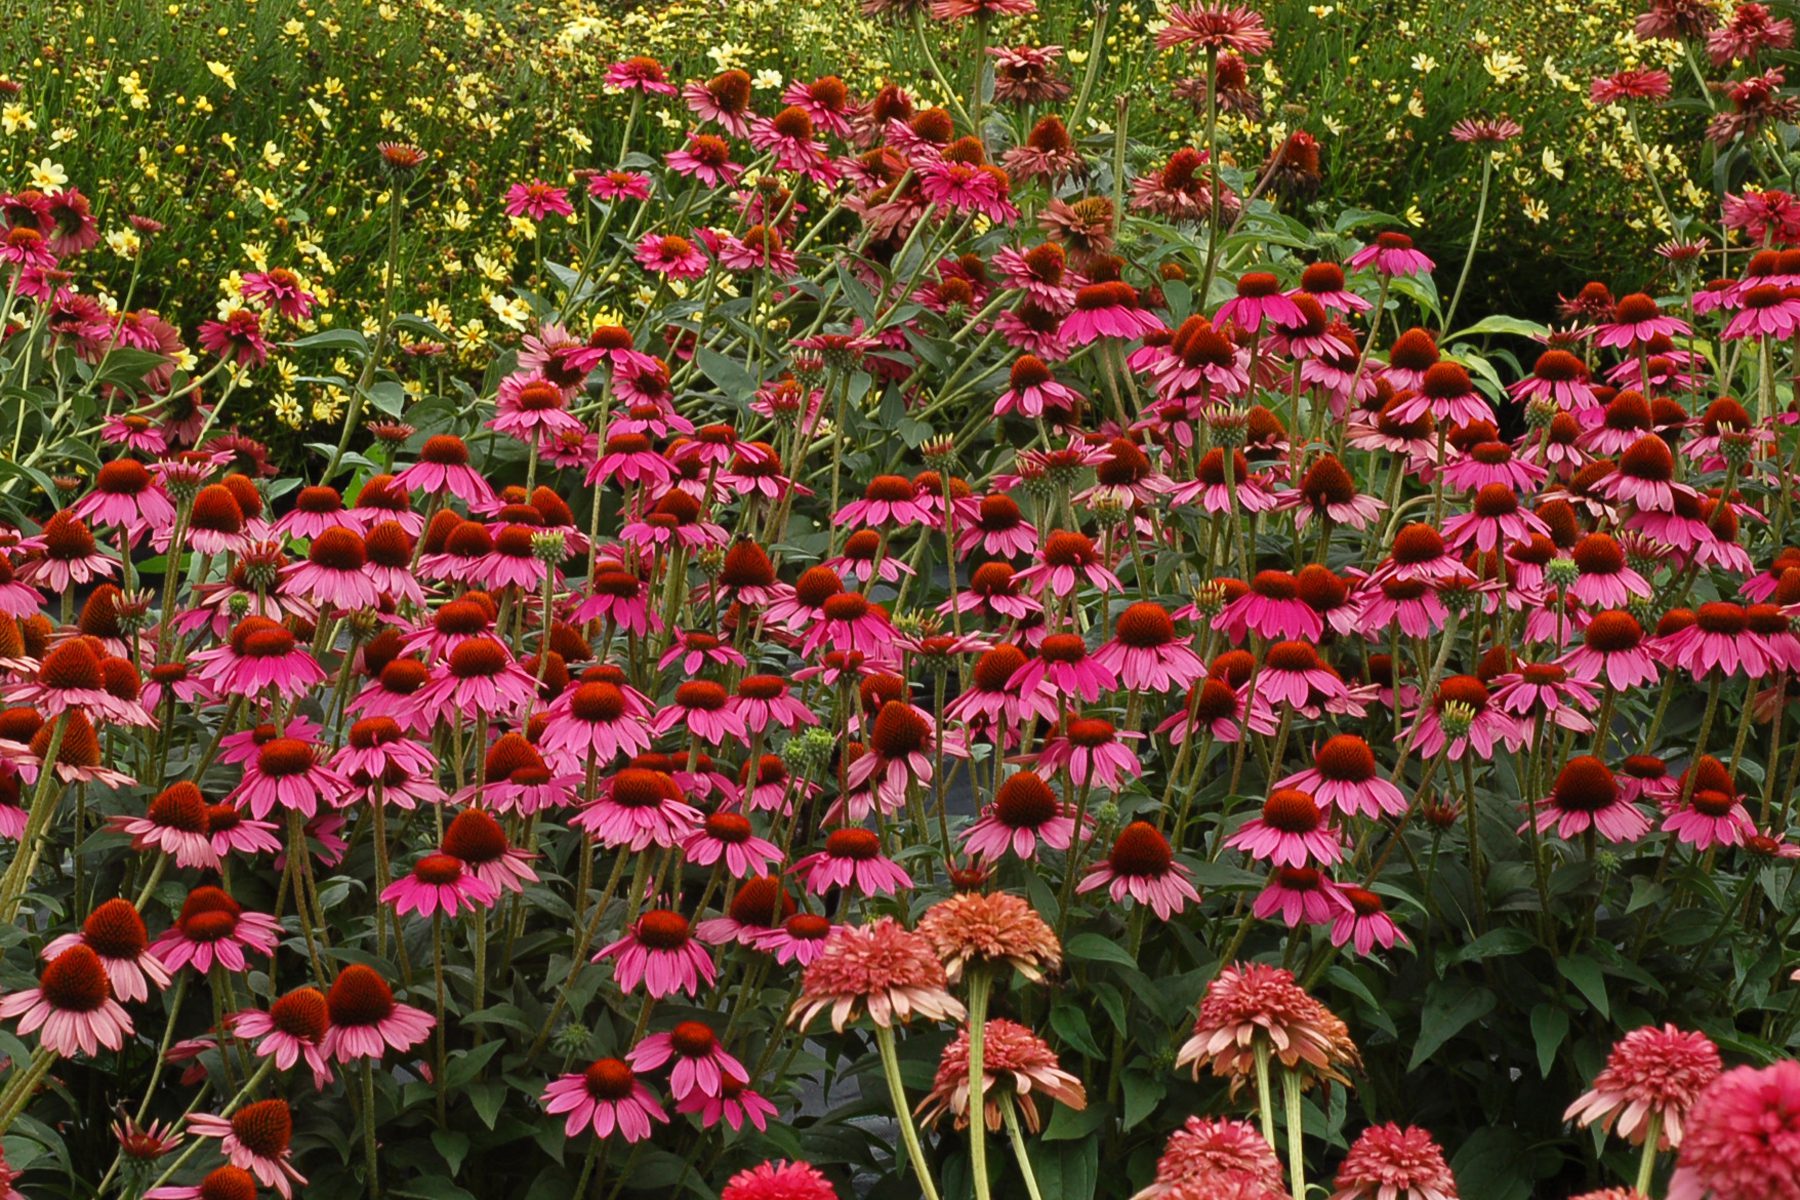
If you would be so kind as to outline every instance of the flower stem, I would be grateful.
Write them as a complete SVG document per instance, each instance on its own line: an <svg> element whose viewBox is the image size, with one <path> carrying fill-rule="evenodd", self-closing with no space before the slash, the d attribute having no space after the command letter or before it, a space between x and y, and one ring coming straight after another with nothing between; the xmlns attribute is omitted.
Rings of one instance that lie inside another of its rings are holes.
<svg viewBox="0 0 1800 1200"><path fill-rule="evenodd" d="M373 1200L379 1196L378 1156L375 1123L374 1059L364 1058L362 1066L363 1133L364 1149L368 1173L368 1195Z"/></svg>
<svg viewBox="0 0 1800 1200"><path fill-rule="evenodd" d="M917 1132L909 1110L900 1074L895 1037L892 1027L877 1025L874 1032L891 1100L904 1145L916 1173L924 1200L940 1200L939 1193L930 1173Z"/></svg>
<svg viewBox="0 0 1800 1200"><path fill-rule="evenodd" d="M1648 1116L1643 1145L1635 1185L1636 1192L1641 1196L1649 1197L1657 1158L1657 1148L1661 1137L1662 1123L1661 1114L1653 1111Z"/></svg>
<svg viewBox="0 0 1800 1200"><path fill-rule="evenodd" d="M1002 1112L1013 1150L1024 1180L1029 1200L1043 1200L1025 1145L1019 1119L1010 1098L1002 1099Z"/></svg>
<svg viewBox="0 0 1800 1200"><path fill-rule="evenodd" d="M1259 1037L1254 1046L1255 1070L1262 1133L1272 1149L1276 1149L1278 1145L1275 1135L1274 1109L1270 1075L1270 1050L1266 1041Z"/></svg>
<svg viewBox="0 0 1800 1200"><path fill-rule="evenodd" d="M1297 1071L1285 1069L1282 1076L1287 1132L1290 1185L1292 1195L1297 1198L1305 1198L1304 1133L1302 1115L1300 1078Z"/></svg>
<svg viewBox="0 0 1800 1200"><path fill-rule="evenodd" d="M987 1128L985 1108L985 1018L992 981L985 967L977 967L971 972L968 982L968 1054L971 1169L976 1200L988 1200L990 1193L987 1164Z"/></svg>

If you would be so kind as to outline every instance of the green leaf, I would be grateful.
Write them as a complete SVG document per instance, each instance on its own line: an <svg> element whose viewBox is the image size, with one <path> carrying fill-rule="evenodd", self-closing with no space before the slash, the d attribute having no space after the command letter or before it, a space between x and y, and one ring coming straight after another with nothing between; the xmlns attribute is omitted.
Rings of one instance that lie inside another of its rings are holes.
<svg viewBox="0 0 1800 1200"><path fill-rule="evenodd" d="M1610 1012L1603 971L1599 964L1585 955L1568 958L1559 958L1556 964L1560 973L1581 992L1603 1018L1610 1017Z"/></svg>
<svg viewBox="0 0 1800 1200"><path fill-rule="evenodd" d="M1559 1005L1539 1004L1531 1011L1530 1020L1542 1077L1547 1078L1557 1053L1567 1035L1570 1025L1570 1018L1566 1008Z"/></svg>
<svg viewBox="0 0 1800 1200"><path fill-rule="evenodd" d="M432 1143L438 1150L452 1174L458 1172L470 1149L470 1140L467 1135L458 1131L443 1129L436 1129L431 1132Z"/></svg>
<svg viewBox="0 0 1800 1200"><path fill-rule="evenodd" d="M1167 1089L1163 1080L1141 1073L1128 1070L1122 1075L1123 1107L1123 1128L1128 1130L1150 1115L1161 1101Z"/></svg>
<svg viewBox="0 0 1800 1200"><path fill-rule="evenodd" d="M1448 345L1459 339L1488 334L1505 334L1526 337L1537 337L1548 333L1548 327L1540 323L1511 316L1496 314L1484 318L1467 327L1453 333L1443 340L1443 344Z"/></svg>
<svg viewBox="0 0 1800 1200"><path fill-rule="evenodd" d="M448 1090L458 1090L473 1080L504 1043L497 1038L488 1040L471 1050L461 1053L446 1065L445 1083Z"/></svg>
<svg viewBox="0 0 1800 1200"><path fill-rule="evenodd" d="M733 360L701 344L695 348L695 360L709 379L723 391L728 398L745 403L754 397L757 387L757 382L744 367Z"/></svg>
<svg viewBox="0 0 1800 1200"><path fill-rule="evenodd" d="M394 1188L391 1194L401 1197L417 1198L421 1200L477 1200L473 1195L444 1176L433 1175L417 1177L411 1180L407 1186Z"/></svg>
<svg viewBox="0 0 1800 1200"><path fill-rule="evenodd" d="M1090 931L1078 934L1068 940L1064 947L1067 957L1088 961L1107 962L1133 968L1137 966L1136 960L1124 949L1111 940L1098 933Z"/></svg>
<svg viewBox="0 0 1800 1200"><path fill-rule="evenodd" d="M330 329L311 334L288 343L288 347L294 349L318 349L349 350L364 356L369 352L368 340L360 331L349 329Z"/></svg>
<svg viewBox="0 0 1800 1200"><path fill-rule="evenodd" d="M1493 1010L1497 1001L1495 994L1485 987L1474 987L1460 981L1443 980L1430 986L1420 1019L1420 1031L1407 1070L1414 1070L1461 1030Z"/></svg>
<svg viewBox="0 0 1800 1200"><path fill-rule="evenodd" d="M1526 930L1516 927L1504 927L1491 930L1453 951L1444 954L1440 962L1441 969L1462 963L1520 954L1536 945L1535 938Z"/></svg>
<svg viewBox="0 0 1800 1200"><path fill-rule="evenodd" d="M471 1084L467 1089L467 1093L477 1113L488 1129L493 1129L499 1112L506 1098L506 1088L498 1082L488 1081L481 1083Z"/></svg>
<svg viewBox="0 0 1800 1200"><path fill-rule="evenodd" d="M1051 1026L1063 1041L1091 1058L1102 1058L1103 1053L1094 1038L1087 1014L1075 1000L1061 997L1051 1008L1050 1017Z"/></svg>

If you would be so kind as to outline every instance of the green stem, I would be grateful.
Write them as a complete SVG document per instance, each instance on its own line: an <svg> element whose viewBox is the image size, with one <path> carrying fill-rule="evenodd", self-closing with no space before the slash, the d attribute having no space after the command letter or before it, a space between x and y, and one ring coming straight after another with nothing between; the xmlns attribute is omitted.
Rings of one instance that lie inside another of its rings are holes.
<svg viewBox="0 0 1800 1200"><path fill-rule="evenodd" d="M975 967L968 978L968 1054L971 1169L976 1200L988 1200L990 1193L987 1162L985 1099L985 1018L992 982L985 967Z"/></svg>
<svg viewBox="0 0 1800 1200"><path fill-rule="evenodd" d="M929 1170L907 1102L900 1074L896 1042L893 1030L890 1026L877 1025L874 1032L889 1093L904 1145L918 1179L924 1200L940 1200L940 1195Z"/></svg>
<svg viewBox="0 0 1800 1200"><path fill-rule="evenodd" d="M1002 1112L1016 1160L1024 1179L1029 1200L1043 1200L1025 1145L1020 1122L1010 1097L1002 1100Z"/></svg>

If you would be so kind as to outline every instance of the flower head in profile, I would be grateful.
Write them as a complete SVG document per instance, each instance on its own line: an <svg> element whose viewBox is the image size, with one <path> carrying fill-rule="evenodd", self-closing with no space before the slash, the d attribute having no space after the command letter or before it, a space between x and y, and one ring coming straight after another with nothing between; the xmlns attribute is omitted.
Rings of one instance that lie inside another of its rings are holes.
<svg viewBox="0 0 1800 1200"><path fill-rule="evenodd" d="M492 907L499 897L498 887L482 878L460 859L448 853L437 852L425 855L416 862L410 872L398 879L381 893L381 901L395 905L396 914L416 913L422 918L430 918L441 910L445 916L453 918L460 912Z"/></svg>
<svg viewBox="0 0 1800 1200"><path fill-rule="evenodd" d="M1228 1118L1191 1116L1169 1138L1157 1162L1153 1182L1134 1196L1131 1200L1176 1200L1192 1194L1193 1187L1215 1180L1226 1179L1262 1188L1262 1196L1279 1198L1286 1194L1281 1165L1269 1143L1252 1122Z"/></svg>
<svg viewBox="0 0 1800 1200"><path fill-rule="evenodd" d="M1120 831L1108 857L1092 867L1077 886L1078 894L1106 887L1114 903L1122 903L1128 896L1139 904L1147 905L1164 921L1200 899L1186 867L1175 861L1170 843L1153 825L1143 821L1133 821Z"/></svg>
<svg viewBox="0 0 1800 1200"><path fill-rule="evenodd" d="M947 972L928 939L903 927L889 916L863 926L841 926L832 932L821 955L804 971L801 994L789 1016L789 1023L807 1027L821 1012L830 1011L833 1028L840 1033L851 1020L865 1011L874 1023L885 1028L916 1015L939 1021L961 1020L965 1015L963 1007L949 992Z"/></svg>
<svg viewBox="0 0 1800 1200"><path fill-rule="evenodd" d="M702 980L710 986L716 979L716 969L706 949L695 940L688 920L678 912L654 908L644 913L626 936L600 949L593 960L615 959L615 979L621 991L634 992L641 983L650 997L658 999L680 992L692 997L697 994Z"/></svg>
<svg viewBox="0 0 1800 1200"><path fill-rule="evenodd" d="M1031 1029L1005 1018L989 1018L984 1024L984 1122L991 1132L1000 1130L1003 1116L1002 1106L1008 1092L1017 1101L1024 1125L1034 1133L1042 1126L1035 1099L1040 1094L1079 1112L1086 1107L1086 1093L1079 1079L1061 1068L1054 1051ZM931 1090L918 1107L918 1115L927 1127L949 1111L958 1130L970 1124L969 1030L965 1027L942 1053Z"/></svg>
<svg viewBox="0 0 1800 1200"><path fill-rule="evenodd" d="M1045 970L1056 970L1061 964L1061 949L1055 934L1026 899L1007 892L962 892L934 904L920 920L918 929L944 963L949 982L956 983L970 964L1006 963L1030 980L1041 981Z"/></svg>
<svg viewBox="0 0 1800 1200"><path fill-rule="evenodd" d="M341 971L327 993L329 1025L321 1047L325 1056L344 1064L359 1058L379 1058L388 1047L403 1051L426 1039L436 1021L422 1010L396 1002L389 984L372 968L362 964L350 964Z"/></svg>
<svg viewBox="0 0 1800 1200"><path fill-rule="evenodd" d="M1603 1068L1590 1089L1569 1106L1563 1117L1585 1127L1595 1123L1637 1146L1656 1135L1659 1149L1678 1148L1683 1142L1684 1120L1704 1089L1720 1075L1722 1067L1719 1050L1706 1035L1667 1024L1634 1029L1614 1045Z"/></svg>
<svg viewBox="0 0 1800 1200"><path fill-rule="evenodd" d="M64 949L46 964L39 977L38 986L11 993L0 1000L0 1018L18 1019L18 1032L22 1035L38 1031L41 1046L67 1058L79 1052L93 1057L102 1049L118 1050L133 1028L132 1020L114 998L105 963L93 948L82 942Z"/></svg>
<svg viewBox="0 0 1800 1200"><path fill-rule="evenodd" d="M141 916L131 901L115 898L99 904L84 921L79 931L63 934L46 944L40 956L51 962L72 946L84 945L94 951L105 969L114 997L127 1002L139 1002L147 999L150 984L160 990L168 986L172 978L163 963L149 950L147 932Z"/></svg>
<svg viewBox="0 0 1800 1200"><path fill-rule="evenodd" d="M1455 1180L1439 1146L1426 1130L1390 1123L1366 1128L1351 1147L1337 1173L1332 1200L1458 1200Z"/></svg>
<svg viewBox="0 0 1800 1200"><path fill-rule="evenodd" d="M1189 4L1172 6L1166 15L1166 25L1156 36L1156 49L1165 50L1179 46L1189 46L1210 54L1228 51L1246 57L1260 54L1272 48L1273 40L1262 15L1249 7L1212 0L1198 0Z"/></svg>
<svg viewBox="0 0 1800 1200"><path fill-rule="evenodd" d="M307 1183L290 1162L293 1127L292 1113L287 1101L276 1098L245 1104L229 1117L200 1113L188 1116L189 1127L198 1137L219 1137L221 1150L233 1166L252 1173L261 1185L275 1189L284 1199L293 1196L293 1185Z"/></svg>
<svg viewBox="0 0 1800 1200"><path fill-rule="evenodd" d="M1689 1112L1677 1166L1668 1191L1668 1200L1790 1200L1800 1193L1800 1061L1785 1058L1763 1068L1743 1066L1726 1073L1709 1085Z"/></svg>
<svg viewBox="0 0 1800 1200"><path fill-rule="evenodd" d="M266 1012L255 1009L242 1010L229 1018L230 1027L237 1036L254 1042L258 1056L273 1058L278 1069L290 1070L303 1058L313 1073L316 1088L323 1091L333 1076L323 1049L329 1018L326 996L313 987L299 987L276 999Z"/></svg>
<svg viewBox="0 0 1800 1200"><path fill-rule="evenodd" d="M561 1076L547 1086L540 1100L550 1114L566 1114L565 1136L572 1137L589 1127L598 1138L605 1139L617 1133L627 1144L643 1140L652 1134L652 1122L668 1123L669 1117L648 1087L642 1082L629 1064L615 1057L593 1061L585 1070Z"/></svg>
<svg viewBox="0 0 1800 1200"><path fill-rule="evenodd" d="M1177 1066L1191 1065L1197 1078L1202 1066L1210 1066L1215 1075L1232 1078L1237 1085L1253 1073L1259 1043L1287 1069L1304 1071L1308 1076L1347 1083L1342 1069L1360 1065L1360 1055L1341 1019L1297 984L1290 971L1259 963L1228 965L1206 989L1191 1038L1178 1051Z"/></svg>

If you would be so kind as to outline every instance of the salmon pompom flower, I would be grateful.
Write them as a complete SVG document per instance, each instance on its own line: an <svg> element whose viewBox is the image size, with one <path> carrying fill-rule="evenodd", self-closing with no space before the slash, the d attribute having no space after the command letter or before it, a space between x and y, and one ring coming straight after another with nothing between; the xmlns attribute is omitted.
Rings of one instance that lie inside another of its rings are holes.
<svg viewBox="0 0 1800 1200"><path fill-rule="evenodd" d="M917 931L924 936L944 963L949 982L957 983L970 963L1005 963L1033 982L1042 981L1044 970L1056 970L1061 964L1061 948L1053 931L1025 899L1007 892L984 893L964 891L933 905L921 919Z"/></svg>
<svg viewBox="0 0 1800 1200"><path fill-rule="evenodd" d="M627 1144L650 1138L654 1121L667 1124L670 1119L654 1095L625 1061L613 1057L593 1061L584 1071L560 1076L546 1087L541 1099L547 1113L566 1114L565 1136L572 1137L590 1127L597 1138L606 1139L617 1133Z"/></svg>
<svg viewBox="0 0 1800 1200"><path fill-rule="evenodd" d="M40 1030L41 1046L67 1058L79 1052L92 1056L104 1048L117 1051L134 1028L131 1018L114 998L105 963L92 947L79 943L60 952L42 970L37 987L9 994L0 1000L0 1018L18 1019L18 1032L23 1035Z"/></svg>
<svg viewBox="0 0 1800 1200"><path fill-rule="evenodd" d="M1301 1070L1320 1078L1347 1083L1342 1069L1359 1065L1360 1056L1342 1020L1297 984L1290 971L1259 963L1228 965L1206 989L1191 1038L1180 1048L1175 1065L1192 1067L1196 1079L1202 1066L1210 1066L1214 1074L1239 1082L1253 1074L1259 1044L1288 1070Z"/></svg>
<svg viewBox="0 0 1800 1200"><path fill-rule="evenodd" d="M1351 1147L1336 1176L1332 1200L1457 1200L1456 1182L1440 1147L1426 1130L1390 1123L1365 1129Z"/></svg>
<svg viewBox="0 0 1800 1200"><path fill-rule="evenodd" d="M1000 1131L1004 1105L1010 1097L1016 1100L1023 1123L1033 1134L1041 1128L1042 1119L1033 1095L1042 1094L1078 1112L1086 1107L1086 1092L1077 1077L1062 1069L1053 1050L1032 1030L1006 1018L991 1018L984 1022L983 1088L983 1120L989 1131ZM969 1126L971 1088L969 1030L965 1027L943 1051L931 1090L915 1112L928 1128L949 1111L957 1129Z"/></svg>
<svg viewBox="0 0 1800 1200"><path fill-rule="evenodd" d="M1634 1029L1614 1045L1603 1068L1590 1089L1569 1106L1563 1117L1583 1127L1596 1124L1637 1146L1656 1136L1658 1149L1676 1148L1682 1145L1685 1118L1706 1087L1719 1077L1723 1066L1717 1046L1705 1035L1668 1024Z"/></svg>
<svg viewBox="0 0 1800 1200"><path fill-rule="evenodd" d="M779 1160L766 1162L739 1172L731 1177L720 1195L720 1200L838 1200L838 1193L822 1173L808 1163Z"/></svg>
<svg viewBox="0 0 1800 1200"><path fill-rule="evenodd" d="M789 1015L789 1023L805 1028L822 1012L829 1010L834 1030L840 1032L864 1010L875 1024L885 1028L918 1015L936 1021L961 1021L967 1013L947 989L949 977L927 938L906 929L889 916L867 925L835 928L818 958L805 969L800 996Z"/></svg>
<svg viewBox="0 0 1800 1200"><path fill-rule="evenodd" d="M1251 1122L1236 1119L1191 1116L1169 1138L1157 1162L1152 1183L1134 1195L1131 1200L1180 1200L1222 1179L1254 1186L1242 1195L1273 1199L1286 1196L1282 1168L1269 1142ZM1236 1196L1238 1191L1226 1190L1223 1195Z"/></svg>

